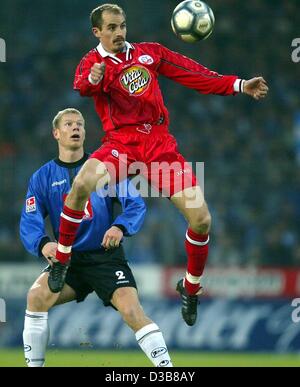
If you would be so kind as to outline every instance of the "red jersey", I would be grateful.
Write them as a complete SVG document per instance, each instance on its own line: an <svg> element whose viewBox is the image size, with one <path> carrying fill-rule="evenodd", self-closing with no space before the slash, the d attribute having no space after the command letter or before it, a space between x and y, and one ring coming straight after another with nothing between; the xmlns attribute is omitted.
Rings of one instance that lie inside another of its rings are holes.
<svg viewBox="0 0 300 387"><path fill-rule="evenodd" d="M238 77L221 75L208 69L202 65L183 55L172 51L158 43L139 43L130 44L126 42L126 52L115 55L108 54L101 45L89 52L81 61L76 70L74 85L74 89L79 91L82 96L90 96L94 98L96 110L102 122L105 131L111 131L125 126L150 124L155 125L163 124L169 126L169 115L164 103L157 76L162 75L182 85L195 90L202 94L235 95L234 84ZM101 63L106 62L106 68L104 77L98 85L93 85L89 80L90 70L94 63Z"/></svg>

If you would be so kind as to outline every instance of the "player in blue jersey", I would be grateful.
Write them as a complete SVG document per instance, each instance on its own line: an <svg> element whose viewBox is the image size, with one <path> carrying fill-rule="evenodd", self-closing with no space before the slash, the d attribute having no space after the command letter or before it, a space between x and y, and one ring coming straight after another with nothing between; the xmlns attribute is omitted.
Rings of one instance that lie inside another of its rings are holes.
<svg viewBox="0 0 300 387"><path fill-rule="evenodd" d="M138 232L143 222L146 210L144 202L127 179L122 182L108 195L92 193L85 207L85 217L81 224L72 252L72 261L66 273L65 284L60 294L51 292L48 285L49 270L55 276L55 258L60 218L65 198L71 188L73 180L88 157L84 151L85 123L83 116L78 110L71 108L59 112L53 121L53 134L58 143L59 157L49 162L32 175L30 181L25 204L22 213L20 225L20 235L25 248L32 254L46 259L49 265L34 283L28 292L23 337L26 362L31 367L42 367L45 362L45 354L49 336L48 312L51 307L75 300L82 301L94 290L105 306L112 306L119 312L124 320L134 332L139 345L154 365L160 367L172 365L163 336L157 325L146 316L140 304L137 293L135 279L125 257L122 245L123 236L130 236ZM118 200L122 207L122 213L113 220L113 203ZM49 217L54 237L50 239L45 230L45 219ZM159 355L153 355L159 348ZM118 196L114 199L113 191Z"/></svg>

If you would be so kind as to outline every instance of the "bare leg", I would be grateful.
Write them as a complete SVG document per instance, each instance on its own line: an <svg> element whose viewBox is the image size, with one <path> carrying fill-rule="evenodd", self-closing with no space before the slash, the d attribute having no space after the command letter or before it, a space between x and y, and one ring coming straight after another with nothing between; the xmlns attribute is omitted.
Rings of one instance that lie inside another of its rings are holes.
<svg viewBox="0 0 300 387"><path fill-rule="evenodd" d="M158 367L172 367L172 363L162 334L158 326L149 319L145 314L138 298L137 292L135 288L119 288L114 293L111 302L120 313L124 320L135 333L136 338L141 348L153 364Z"/></svg>

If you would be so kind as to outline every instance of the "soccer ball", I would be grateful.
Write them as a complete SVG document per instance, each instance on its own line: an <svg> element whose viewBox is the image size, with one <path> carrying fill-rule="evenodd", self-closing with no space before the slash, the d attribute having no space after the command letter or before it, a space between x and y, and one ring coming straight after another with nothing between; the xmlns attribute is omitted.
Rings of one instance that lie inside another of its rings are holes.
<svg viewBox="0 0 300 387"><path fill-rule="evenodd" d="M196 0L186 0L177 5L173 12L171 20L171 24L173 31L178 37L184 41L189 43L193 43L208 38L212 32L215 22L215 18L212 10L205 2Z"/></svg>

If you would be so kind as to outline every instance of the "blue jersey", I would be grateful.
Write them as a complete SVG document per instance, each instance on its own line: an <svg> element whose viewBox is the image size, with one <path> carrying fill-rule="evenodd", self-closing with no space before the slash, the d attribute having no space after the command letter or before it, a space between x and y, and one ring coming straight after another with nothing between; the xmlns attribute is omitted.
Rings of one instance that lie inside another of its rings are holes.
<svg viewBox="0 0 300 387"><path fill-rule="evenodd" d="M42 256L41 250L44 245L51 240L45 230L45 218L49 216L52 227L54 237L58 241L60 219L60 215L62 211L64 200L71 188L73 180L88 157L87 153L82 159L75 163L65 163L59 160L52 160L43 166L31 177L25 203L22 212L20 224L20 236L23 244L28 252L36 256ZM104 194L106 189L102 189L102 196L96 193L92 193L86 205L84 219L79 228L73 248L73 251L90 251L104 249L101 245L105 232L113 225L118 225L123 231L125 236L130 236L138 232L142 225L146 211L146 205L129 180L125 180L117 185L111 193L116 192L115 198ZM122 207L122 213L113 220L113 205L115 200L119 201Z"/></svg>

